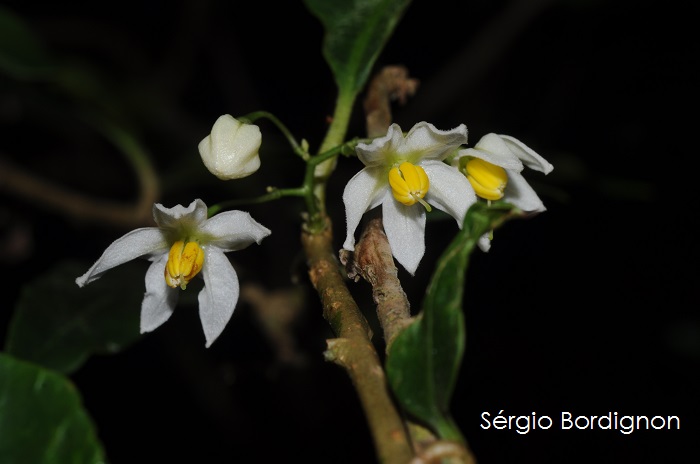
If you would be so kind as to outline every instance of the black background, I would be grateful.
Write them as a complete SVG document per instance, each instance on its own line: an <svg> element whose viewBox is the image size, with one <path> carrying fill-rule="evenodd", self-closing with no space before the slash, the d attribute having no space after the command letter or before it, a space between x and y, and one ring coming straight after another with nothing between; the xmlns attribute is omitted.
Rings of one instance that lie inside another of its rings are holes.
<svg viewBox="0 0 700 464"><path fill-rule="evenodd" d="M469 342L451 410L481 464L523 462L552 463L690 463L698 460L700 328L697 299L697 270L696 141L698 64L697 7L693 2L623 1L416 1L409 8L376 64L404 64L422 85L404 107L394 107L394 119L405 130L424 119L445 130L466 123L472 144L488 132L512 135L526 143L555 165L552 174L525 173L549 210L531 219L513 221L498 230L490 253L473 253L464 298ZM262 193L266 185L293 187L301 180L302 169L271 124L263 123L262 167L256 175L232 185L212 178L199 162L196 146L220 114L242 115L255 110L271 111L314 148L320 143L336 96L332 76L321 54L322 27L298 2L148 1L133 7L120 2L3 2L24 18L54 55L96 71L106 100L75 102L44 85L1 77L2 156L44 178L105 198L134 200L136 183L124 162L70 115L77 105L106 109L129 123L152 154L163 183L161 202L170 206L200 197L210 204L228 198ZM250 306L242 301L221 338L206 351L195 306L183 305L165 325L119 354L93 357L73 375L111 463L164 462L274 462L294 459L352 463L375 461L371 440L352 386L342 369L323 360L325 339L332 336L305 276L299 253L300 204L287 200L248 208L254 217L273 231L269 239L233 256L242 282L255 282L268 289L290 288L299 280L308 298L294 334L302 366L278 360ZM110 242L127 231L72 219L2 188L3 234L22 229L28 244L16 252L6 251L2 339L21 286L63 259L81 259L89 266ZM520 435L513 430L481 430L481 412L508 414L573 415L679 415L681 431L638 431L628 436L614 431L549 430ZM452 220L427 223L427 253L415 277L401 273L413 310L418 307L433 264L456 229ZM362 166L354 159L341 159L328 193L340 249L345 219L340 196L347 180ZM350 284L362 305L372 310L368 285ZM363 136L361 94L349 134Z"/></svg>

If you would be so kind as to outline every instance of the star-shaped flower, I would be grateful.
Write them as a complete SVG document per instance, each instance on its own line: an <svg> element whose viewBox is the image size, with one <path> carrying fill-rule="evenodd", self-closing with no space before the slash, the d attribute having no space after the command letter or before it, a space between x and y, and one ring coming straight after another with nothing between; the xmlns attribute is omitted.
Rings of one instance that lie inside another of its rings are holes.
<svg viewBox="0 0 700 464"><path fill-rule="evenodd" d="M546 210L545 206L536 193L520 173L526 167L547 174L553 170L553 166L538 154L519 140L509 136L490 133L481 138L474 148L461 149L451 161L452 165L461 171L468 179L472 190L477 196L486 200L502 200L511 204L526 212L542 212ZM488 251L490 247L490 238L486 235L479 239L479 247L484 251Z"/></svg>
<svg viewBox="0 0 700 464"><path fill-rule="evenodd" d="M198 295L200 317L206 340L206 347L210 346L222 332L234 311L239 295L239 286L237 274L224 253L242 249L255 242L259 243L270 234L269 230L251 218L248 213L240 211L223 212L207 219L207 205L199 198L186 207L179 205L168 209L159 204L154 204L153 213L157 227L140 228L132 231L113 242L87 272L76 279L76 283L81 287L97 279L109 269L139 257L148 258L152 263L146 273L145 282L146 290L142 304L140 328L142 333L152 331L170 318L178 299L178 287L185 289L189 281L201 271L204 281L204 287Z"/></svg>
<svg viewBox="0 0 700 464"><path fill-rule="evenodd" d="M467 141L467 128L463 124L449 131L440 131L427 122L419 122L404 136L398 124L392 124L384 137L377 138L369 144L359 143L356 149L358 157L366 166L349 181L343 193L343 199L346 211L347 233L343 248L353 251L355 242L354 234L363 214L367 211L381 204L384 228L394 257L409 273L414 274L425 251L425 235L426 211L430 211L432 205L454 217L460 228L469 205L476 201L476 197L466 178L442 160Z"/></svg>

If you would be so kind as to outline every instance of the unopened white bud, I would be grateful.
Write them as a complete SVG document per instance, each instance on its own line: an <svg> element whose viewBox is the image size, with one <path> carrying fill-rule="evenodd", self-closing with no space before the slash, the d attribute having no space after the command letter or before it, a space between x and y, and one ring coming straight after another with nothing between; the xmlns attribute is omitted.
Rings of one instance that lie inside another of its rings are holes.
<svg viewBox="0 0 700 464"><path fill-rule="evenodd" d="M258 126L241 122L227 114L219 117L212 128L211 134L205 137L198 145L199 152L205 165L210 172L222 180L237 179L252 175L260 166L260 161L258 153L261 143L261 133Z"/></svg>

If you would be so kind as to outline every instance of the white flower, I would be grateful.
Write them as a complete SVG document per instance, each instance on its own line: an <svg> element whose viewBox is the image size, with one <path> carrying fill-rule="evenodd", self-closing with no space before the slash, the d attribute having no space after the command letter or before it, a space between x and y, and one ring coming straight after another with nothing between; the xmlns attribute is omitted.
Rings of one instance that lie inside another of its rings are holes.
<svg viewBox="0 0 700 464"><path fill-rule="evenodd" d="M142 333L152 331L169 319L177 302L179 287L184 289L189 281L201 271L204 281L204 287L198 295L200 317L206 340L206 347L210 346L222 332L234 311L239 295L238 276L224 253L245 248L254 242L260 243L271 231L252 219L248 213L240 211L223 212L207 219L207 205L198 198L186 208L180 205L168 209L159 204L154 204L153 215L158 227L139 228L130 232L113 242L86 273L75 280L80 288L97 279L109 269L139 257L148 258L152 263L146 273L145 282L146 290L142 304L140 328Z"/></svg>
<svg viewBox="0 0 700 464"><path fill-rule="evenodd" d="M452 165L456 167L469 179L470 187L478 196L487 200L502 200L509 203L526 212L542 212L546 210L541 200L520 173L526 167L547 174L553 170L553 166L542 157L523 143L513 137L489 133L481 138L474 148L461 149L452 161ZM488 251L490 247L490 240L487 233L479 239L479 246L484 251Z"/></svg>
<svg viewBox="0 0 700 464"><path fill-rule="evenodd" d="M219 117L212 128L211 134L205 137L198 145L198 150L205 165L210 172L222 180L236 179L248 176L257 171L260 166L258 152L261 145L261 132L257 125L242 123L230 115L226 114Z"/></svg>
<svg viewBox="0 0 700 464"><path fill-rule="evenodd" d="M442 161L452 152L467 141L467 128L463 124L449 131L438 130L431 123L419 122L404 136L398 124L392 124L385 136L374 140L369 144L358 144L356 150L359 158L366 166L349 181L343 193L343 199L346 211L347 233L343 248L353 251L355 242L354 234L363 214L367 211L381 204L384 228L394 257L409 273L414 274L425 251L424 243L426 215L432 205L454 217L460 228L469 205L477 200L464 175Z"/></svg>

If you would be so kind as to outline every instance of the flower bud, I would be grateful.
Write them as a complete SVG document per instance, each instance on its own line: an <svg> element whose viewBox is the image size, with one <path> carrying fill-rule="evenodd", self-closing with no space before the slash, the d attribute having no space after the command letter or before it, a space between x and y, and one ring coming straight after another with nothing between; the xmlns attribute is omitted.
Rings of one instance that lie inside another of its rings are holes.
<svg viewBox="0 0 700 464"><path fill-rule="evenodd" d="M258 126L241 122L227 114L219 117L215 123L210 134L199 143L198 149L204 164L211 173L223 180L236 179L246 177L258 170L260 163L258 152L261 145L261 133Z"/></svg>

